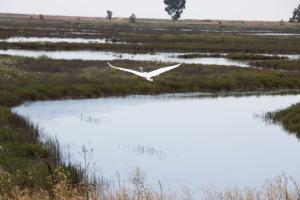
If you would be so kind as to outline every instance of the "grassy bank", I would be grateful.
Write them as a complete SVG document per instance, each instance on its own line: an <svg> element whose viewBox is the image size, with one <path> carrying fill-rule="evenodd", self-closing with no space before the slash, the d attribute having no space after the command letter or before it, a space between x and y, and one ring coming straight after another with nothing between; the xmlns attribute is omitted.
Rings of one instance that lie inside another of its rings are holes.
<svg viewBox="0 0 300 200"><path fill-rule="evenodd" d="M12 106L28 100L47 99L73 98L92 97L135 94L152 94L180 92L223 92L268 91L276 89L300 89L300 74L284 72L268 71L250 68L244 68L225 66L184 65L176 70L170 72L156 78L154 83L149 83L138 77L109 68L105 61L55 60L44 58L37 59L8 56L0 56L0 62L1 66L0 71L0 101L1 105ZM116 61L112 62L117 66L128 68L138 69L138 66L144 66L145 70L149 71L168 64L149 62Z"/></svg>
<svg viewBox="0 0 300 200"><path fill-rule="evenodd" d="M60 166L70 174L70 184L79 184L83 175L79 168L73 166L63 159L58 143L54 140L44 138L41 131L36 127L32 126L28 121L11 112L9 107L0 105L0 198L4 191L12 191L12 186L17 186L21 189L30 189L39 188L46 191L50 190L56 181L52 176L55 169ZM10 174L9 179L1 174L2 170ZM10 184L4 184L3 181L10 181Z"/></svg>
<svg viewBox="0 0 300 200"><path fill-rule="evenodd" d="M267 61L260 61L252 62L251 65L266 69L278 70L293 71L300 71L300 60L269 60Z"/></svg>
<svg viewBox="0 0 300 200"><path fill-rule="evenodd" d="M250 60L283 60L287 59L286 57L274 56L262 55L254 54L238 53L220 54L216 53L216 54L194 53L188 53L190 54L186 54L178 55L178 58L190 59L195 58L200 58L207 57L218 58L222 57L234 60L243 60L241 61Z"/></svg>
<svg viewBox="0 0 300 200"><path fill-rule="evenodd" d="M300 140L300 103L293 105L290 107L286 109L275 112L267 113L266 117L269 120L273 123L282 125L284 129L290 133L295 134Z"/></svg>

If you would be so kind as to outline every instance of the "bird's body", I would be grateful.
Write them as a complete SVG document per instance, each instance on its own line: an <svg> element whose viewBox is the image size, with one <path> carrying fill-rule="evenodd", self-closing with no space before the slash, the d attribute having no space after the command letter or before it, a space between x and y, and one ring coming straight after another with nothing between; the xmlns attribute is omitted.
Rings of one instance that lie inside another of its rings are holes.
<svg viewBox="0 0 300 200"><path fill-rule="evenodd" d="M153 82L154 80L152 78L159 75L163 73L171 70L176 68L180 66L181 64L176 65L162 68L149 72L144 72L140 67L141 71L141 72L136 71L134 70L122 68L116 67L112 65L108 62L108 65L112 68L127 72L134 74L143 78L147 80L148 81Z"/></svg>

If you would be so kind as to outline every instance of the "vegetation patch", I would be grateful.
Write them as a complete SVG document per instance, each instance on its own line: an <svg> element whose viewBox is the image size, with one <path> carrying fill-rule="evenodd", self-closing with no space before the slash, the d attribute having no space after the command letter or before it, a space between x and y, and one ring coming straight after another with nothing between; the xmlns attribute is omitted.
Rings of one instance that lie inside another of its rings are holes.
<svg viewBox="0 0 300 200"><path fill-rule="evenodd" d="M266 61L260 61L252 62L251 64L252 66L256 66L260 68L276 70L282 70L299 72L300 70L300 60L270 60Z"/></svg>
<svg viewBox="0 0 300 200"><path fill-rule="evenodd" d="M189 54L185 54L179 55L176 57L186 59L201 58L208 58L206 57L217 58L224 57L223 55L219 54L213 54L197 53L191 53Z"/></svg>
<svg viewBox="0 0 300 200"><path fill-rule="evenodd" d="M252 54L244 54L238 53L236 54L227 54L226 57L230 59L237 60L283 60L288 58L286 57L279 56L275 56L269 55L271 56L266 55Z"/></svg>
<svg viewBox="0 0 300 200"><path fill-rule="evenodd" d="M274 112L270 112L266 114L266 119L273 123L279 124L282 125L285 130L290 133L295 134L300 140L300 103L293 105L290 107L286 109Z"/></svg>

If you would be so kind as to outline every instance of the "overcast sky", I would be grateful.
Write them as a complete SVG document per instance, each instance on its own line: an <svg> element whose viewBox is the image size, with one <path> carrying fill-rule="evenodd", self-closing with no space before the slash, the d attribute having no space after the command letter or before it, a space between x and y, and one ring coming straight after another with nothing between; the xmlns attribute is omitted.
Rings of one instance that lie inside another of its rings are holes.
<svg viewBox="0 0 300 200"><path fill-rule="evenodd" d="M105 16L108 9L112 10L115 17L127 17L134 12L138 17L147 18L168 18L168 16L164 10L163 0L0 0L0 12L13 13L36 14L68 15L83 16ZM299 0L187 0L186 9L181 17L185 19L226 19L249 20L273 20L278 21L282 19L286 20L290 17L293 10L300 2Z"/></svg>

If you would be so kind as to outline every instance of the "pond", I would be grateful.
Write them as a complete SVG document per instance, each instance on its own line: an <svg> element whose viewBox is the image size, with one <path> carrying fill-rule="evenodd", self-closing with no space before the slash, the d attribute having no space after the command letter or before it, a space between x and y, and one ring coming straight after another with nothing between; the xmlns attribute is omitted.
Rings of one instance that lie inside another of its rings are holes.
<svg viewBox="0 0 300 200"><path fill-rule="evenodd" d="M165 190L180 191L188 188L195 197L199 196L205 187L214 186L220 189L233 186L248 186L252 187L261 186L266 179L271 179L283 172L300 180L300 159L299 161L300 144L296 137L287 133L278 125L267 124L260 116L266 112L284 108L300 101L300 95L281 95L245 96L239 97L235 96L221 97L205 96L199 94L181 95L137 96L76 100L41 101L29 103L13 108L13 112L28 118L31 122L38 126L51 136L56 136L63 146L68 146L68 150L75 161L83 161L79 153L82 146L86 145L94 150L92 161L106 180L116 181L116 172L118 172L124 180L128 180L136 167L140 168L145 172L147 182L154 185L160 180Z"/></svg>

